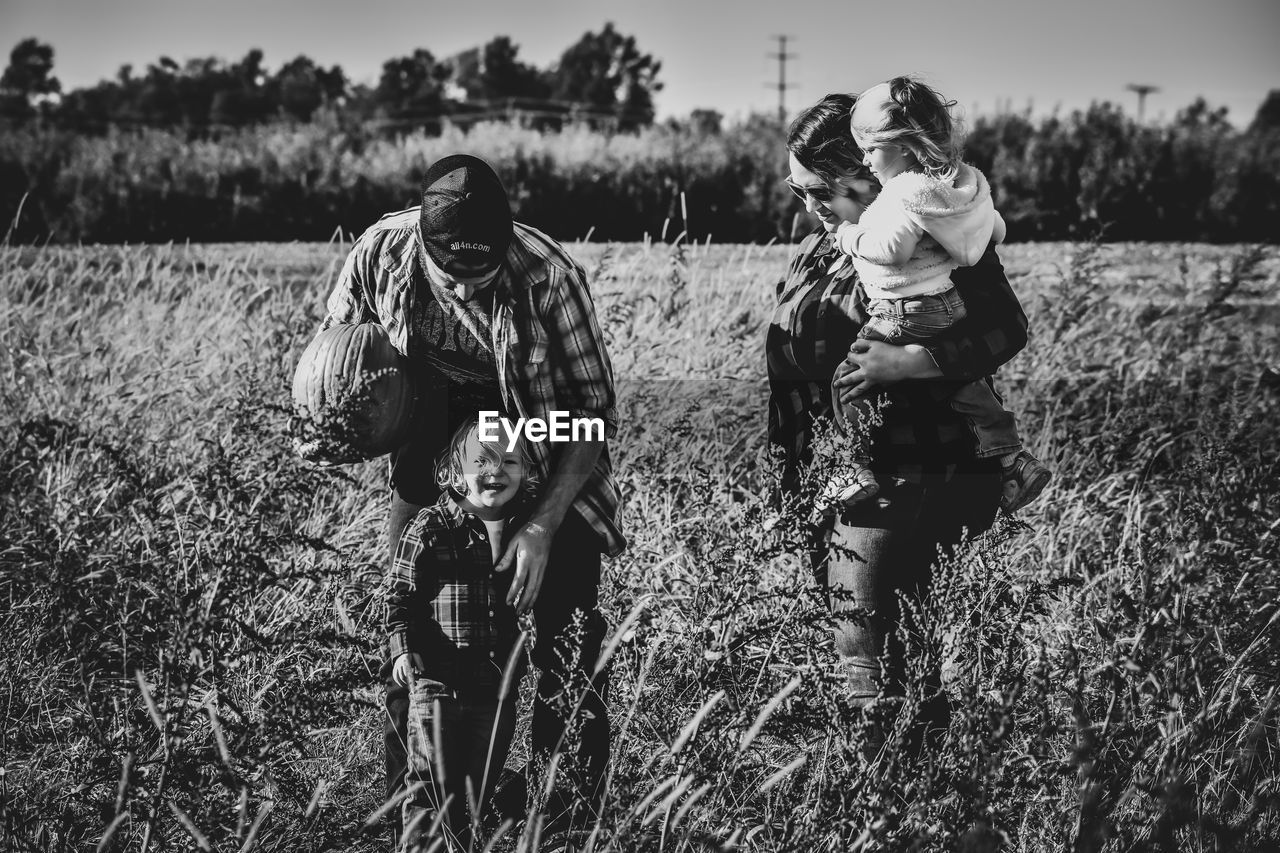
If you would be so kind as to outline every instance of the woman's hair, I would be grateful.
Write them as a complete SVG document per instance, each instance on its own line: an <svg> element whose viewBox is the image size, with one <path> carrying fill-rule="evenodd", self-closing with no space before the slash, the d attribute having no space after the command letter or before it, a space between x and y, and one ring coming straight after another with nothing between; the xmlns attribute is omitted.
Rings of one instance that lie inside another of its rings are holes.
<svg viewBox="0 0 1280 853"><path fill-rule="evenodd" d="M833 93L799 113L790 126L787 139L787 148L803 166L833 186L850 176L874 180L870 172L862 164L863 154L850 134L848 120L857 98L852 94Z"/></svg>
<svg viewBox="0 0 1280 853"><path fill-rule="evenodd" d="M479 421L476 416L464 422L454 433L448 445L437 461L435 471L437 484L443 489L450 489L461 494L466 492L467 487L463 479L463 456L468 438L479 431ZM525 440L521 437L517 439L516 449L520 455L525 470L520 492L528 498L536 493L538 482L532 458L529 453ZM500 443L480 441L481 451L484 458L496 466L501 466L504 458Z"/></svg>
<svg viewBox="0 0 1280 853"><path fill-rule="evenodd" d="M863 139L876 144L898 144L908 150L916 159L925 173L940 180L950 181L954 179L961 164L962 140L958 124L950 113L956 102L948 100L927 84L906 76L899 76L888 81L889 96L879 106L886 118L878 127L854 126L850 110L850 129Z"/></svg>

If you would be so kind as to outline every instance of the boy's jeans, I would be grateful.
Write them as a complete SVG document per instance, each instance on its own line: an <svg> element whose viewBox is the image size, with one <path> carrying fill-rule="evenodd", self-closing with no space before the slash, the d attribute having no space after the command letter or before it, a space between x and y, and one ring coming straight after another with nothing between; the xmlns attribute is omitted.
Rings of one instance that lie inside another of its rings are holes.
<svg viewBox="0 0 1280 853"><path fill-rule="evenodd" d="M415 677L409 691L407 728L408 744L405 783L411 793L402 806L405 848L410 851L419 845L428 846L441 833L456 839L466 839L473 809L483 812L508 755L515 728L516 698L514 689L500 704L490 689L476 693L452 690L440 682L424 677ZM446 812L437 834L427 835L444 807Z"/></svg>
<svg viewBox="0 0 1280 853"><path fill-rule="evenodd" d="M895 344L920 343L928 341L967 316L963 300L953 288L940 294L895 300L874 300L868 307L870 317L858 337ZM963 384L951 397L951 408L965 418L976 438L975 457L980 458L998 457L1022 449L1013 414L1006 410L990 385L983 379ZM838 407L840 418L848 424L854 424L867 413L872 401L862 398L849 405Z"/></svg>

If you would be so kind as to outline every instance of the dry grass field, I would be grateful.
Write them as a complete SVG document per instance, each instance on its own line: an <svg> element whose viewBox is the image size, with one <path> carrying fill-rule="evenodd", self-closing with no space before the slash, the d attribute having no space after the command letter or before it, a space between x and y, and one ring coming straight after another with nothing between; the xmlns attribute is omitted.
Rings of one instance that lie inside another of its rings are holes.
<svg viewBox="0 0 1280 853"><path fill-rule="evenodd" d="M763 337L786 246L587 244L574 248L589 273L619 382L623 426L611 449L625 494L629 551L606 565L603 603L612 624L614 747L608 809L589 845L593 851L1102 850L1272 851L1280 842L1280 250L1240 246L1015 244L1002 253L1032 322L1031 344L999 376L1029 445L1058 472L1047 493L1015 522L1006 520L937 571L933 597L908 643L914 667L942 667L954 713L946 736L926 750L910 749L911 695L883 751L869 758L842 697L822 601L798 555L794 519L779 518L765 435ZM380 589L386 474L381 461L331 471L307 466L289 452L287 395L294 362L316 327L345 250L339 245L241 245L0 249L0 848L7 850L378 850L390 845L381 829ZM492 841L493 850L527 849L530 832L516 825Z"/></svg>

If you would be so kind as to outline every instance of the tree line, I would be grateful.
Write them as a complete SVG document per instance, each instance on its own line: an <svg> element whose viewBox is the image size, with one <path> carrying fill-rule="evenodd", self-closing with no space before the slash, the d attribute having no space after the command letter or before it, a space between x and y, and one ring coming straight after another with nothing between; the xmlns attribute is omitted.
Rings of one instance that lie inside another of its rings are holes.
<svg viewBox="0 0 1280 853"><path fill-rule="evenodd" d="M320 240L358 232L384 212L413 204L426 165L442 155L465 149L494 163L507 186L518 217L558 237L628 241L661 236L748 243L794 239L814 226L785 186L785 126L774 116L756 115L727 125L714 109L656 123L651 115L660 64L607 24L602 33L588 33L549 70L520 63L516 46L503 36L439 63L425 51L385 63L379 84L360 93L338 68L322 69L302 56L271 73L254 51L239 63L166 63L82 90L60 94L47 47L23 41L0 82L15 119L0 130L0 219L12 241L82 242ZM1082 239L1280 243L1280 90L1274 90L1243 130L1228 122L1226 111L1198 99L1163 123L1138 122L1112 102L1045 117L1013 112L978 117L971 125L965 156L989 176L1012 241ZM99 132L85 132L84 116L97 116Z"/></svg>
<svg viewBox="0 0 1280 853"><path fill-rule="evenodd" d="M627 131L652 123L661 63L638 47L635 40L606 23L600 32L587 31L549 68L541 69L520 60L519 47L507 36L498 36L483 45L442 59L425 48L384 61L377 85L354 84L339 65L326 67L301 54L273 70L264 66L262 50L253 49L237 62L208 56L179 62L165 55L141 71L128 64L119 68L114 78L64 93L54 70L54 48L32 37L15 45L0 83L0 116L16 123L41 118L85 130L134 125L187 129L195 133L218 127L242 127L275 121L310 122L324 112L367 125L439 127L441 119L475 121L497 117L518 117L544 129L578 119Z"/></svg>

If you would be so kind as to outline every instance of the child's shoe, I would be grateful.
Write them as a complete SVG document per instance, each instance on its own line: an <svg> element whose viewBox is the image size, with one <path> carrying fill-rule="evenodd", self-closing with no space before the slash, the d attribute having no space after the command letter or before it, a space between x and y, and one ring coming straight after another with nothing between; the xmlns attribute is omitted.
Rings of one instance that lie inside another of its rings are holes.
<svg viewBox="0 0 1280 853"><path fill-rule="evenodd" d="M1003 481L1002 488L1001 508L1008 514L1012 514L1023 508L1041 494L1052 478L1052 472L1025 449L1001 459Z"/></svg>
<svg viewBox="0 0 1280 853"><path fill-rule="evenodd" d="M832 477L817 497L814 510L821 516L830 516L839 512L841 508L852 507L879 494L879 485L873 472L865 463L854 462L849 472Z"/></svg>

